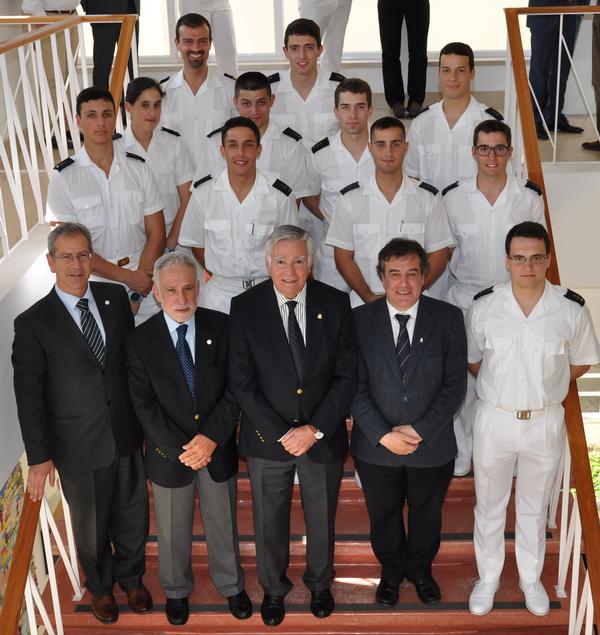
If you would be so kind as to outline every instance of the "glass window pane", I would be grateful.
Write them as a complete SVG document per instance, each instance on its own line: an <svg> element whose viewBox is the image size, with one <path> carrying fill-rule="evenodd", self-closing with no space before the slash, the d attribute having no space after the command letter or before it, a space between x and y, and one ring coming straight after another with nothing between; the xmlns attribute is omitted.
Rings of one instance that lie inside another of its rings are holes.
<svg viewBox="0 0 600 635"><path fill-rule="evenodd" d="M139 20L139 31L140 35L139 50L140 56L150 56L169 55L170 51L170 46L169 41L171 37L168 28L167 6L165 2L143 2Z"/></svg>
<svg viewBox="0 0 600 635"><path fill-rule="evenodd" d="M274 41L274 27L273 0L230 0L234 19L238 54L258 54L273 53L276 49Z"/></svg>

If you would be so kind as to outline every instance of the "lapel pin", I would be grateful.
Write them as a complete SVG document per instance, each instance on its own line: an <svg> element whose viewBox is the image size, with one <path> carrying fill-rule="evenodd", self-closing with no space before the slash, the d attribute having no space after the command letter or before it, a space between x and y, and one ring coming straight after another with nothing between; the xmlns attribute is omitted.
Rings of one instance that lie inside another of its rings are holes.
<svg viewBox="0 0 600 635"><path fill-rule="evenodd" d="M317 315L317 319L321 320L322 318L323 320L323 315L322 313L318 313Z"/></svg>
<svg viewBox="0 0 600 635"><path fill-rule="evenodd" d="M423 343L423 339L422 337L419 339L419 343Z"/></svg>
<svg viewBox="0 0 600 635"><path fill-rule="evenodd" d="M105 300L104 304L108 306L110 304L110 300Z"/></svg>
<svg viewBox="0 0 600 635"><path fill-rule="evenodd" d="M209 345L213 344L212 343L212 340L210 339L209 339L205 342Z"/></svg>

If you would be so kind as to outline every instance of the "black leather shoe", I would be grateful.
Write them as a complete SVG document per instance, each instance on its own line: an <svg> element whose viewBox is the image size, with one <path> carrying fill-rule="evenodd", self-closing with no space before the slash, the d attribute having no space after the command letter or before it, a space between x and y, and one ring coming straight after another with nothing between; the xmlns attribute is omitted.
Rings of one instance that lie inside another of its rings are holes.
<svg viewBox="0 0 600 635"><path fill-rule="evenodd" d="M334 609L335 605L334 598L329 588L323 590L315 591L311 591L311 597L310 608L313 615L318 618L325 618L330 616Z"/></svg>
<svg viewBox="0 0 600 635"><path fill-rule="evenodd" d="M564 114L560 114L558 118L557 125L558 130L565 133L579 134L584 132L584 129L581 127L572 125Z"/></svg>
<svg viewBox="0 0 600 635"><path fill-rule="evenodd" d="M585 150L597 152L600 152L600 141L596 140L597 141L589 142L585 142L581 144L581 147Z"/></svg>
<svg viewBox="0 0 600 635"><path fill-rule="evenodd" d="M542 123L538 124L536 122L536 135L538 140L545 140L543 141L549 140L549 137Z"/></svg>
<svg viewBox="0 0 600 635"><path fill-rule="evenodd" d="M375 598L377 603L384 606L393 607L398 603L399 595L399 585L394 585L389 583L385 580L381 579L376 591Z"/></svg>
<svg viewBox="0 0 600 635"><path fill-rule="evenodd" d="M438 585L432 576L423 576L423 577L413 580L412 581L415 586L418 597L421 602L425 604L437 604L441 599L441 593Z"/></svg>
<svg viewBox="0 0 600 635"><path fill-rule="evenodd" d="M412 118L416 117L423 109L423 104L422 102L418 102L414 101L416 102L409 102L407 109L407 114Z"/></svg>
<svg viewBox="0 0 600 635"><path fill-rule="evenodd" d="M183 625L187 623L189 616L189 608L188 597L184 598L179 598L175 599L171 598L167 598L166 601L165 610L167 618L170 624L178 626L179 625Z"/></svg>
<svg viewBox="0 0 600 635"><path fill-rule="evenodd" d="M391 109L394 117L399 118L403 118L407 116L407 111L403 103L396 103L391 106Z"/></svg>
<svg viewBox="0 0 600 635"><path fill-rule="evenodd" d="M243 620L251 617L253 611L251 602L245 590L235 595L227 598L231 614L237 619Z"/></svg>
<svg viewBox="0 0 600 635"><path fill-rule="evenodd" d="M261 616L265 625L270 626L277 626L282 622L285 616L284 597L265 594L261 606Z"/></svg>

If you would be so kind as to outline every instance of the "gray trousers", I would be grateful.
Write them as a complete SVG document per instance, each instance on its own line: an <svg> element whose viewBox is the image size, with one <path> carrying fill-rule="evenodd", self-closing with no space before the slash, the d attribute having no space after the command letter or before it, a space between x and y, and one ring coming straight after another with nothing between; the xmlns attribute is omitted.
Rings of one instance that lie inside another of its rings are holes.
<svg viewBox="0 0 600 635"><path fill-rule="evenodd" d="M191 562L193 514L195 489L199 491L201 516L203 521L208 553L209 570L214 585L222 596L229 597L241 592L244 588L244 573L240 565L236 511L237 505L237 475L224 482L214 482L206 467L197 472L194 480L187 486L179 488L168 488L152 483L154 497L159 553L159 574L160 584L169 599L187 598L194 590L194 578Z"/></svg>
<svg viewBox="0 0 600 635"><path fill-rule="evenodd" d="M289 563L290 519L294 474L297 468L306 528L306 566L302 581L312 592L330 588L334 578L333 563L335 536L335 517L340 484L344 463L319 464L312 461L306 454L291 461L276 461L247 456L247 461L252 491L255 540L259 581L266 594L285 596L293 586L286 574Z"/></svg>

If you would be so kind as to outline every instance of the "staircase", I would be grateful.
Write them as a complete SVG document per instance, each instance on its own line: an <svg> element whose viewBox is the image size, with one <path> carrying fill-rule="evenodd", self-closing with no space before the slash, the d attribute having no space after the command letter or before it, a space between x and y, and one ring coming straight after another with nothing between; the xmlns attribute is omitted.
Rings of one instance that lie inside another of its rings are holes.
<svg viewBox="0 0 600 635"><path fill-rule="evenodd" d="M197 510L194 517L193 567L197 586L190 599L190 619L184 627L174 627L169 624L164 613L165 598L159 586L156 533L151 499L150 535L147 548L147 571L144 580L155 600L154 612L147 615L137 615L129 610L124 593L115 587L115 594L121 613L118 622L111 626L103 626L92 616L88 592L79 603L72 602L70 585L60 560L57 569L65 634L81 635L141 633L145 635L206 633L217 634L301 633L354 634L444 634L527 635L534 633L554 635L567 633L568 601L558 601L554 592L558 563L558 531L548 532L546 565L542 579L551 598L551 614L542 618L531 615L525 608L519 587L514 552L514 503L511 497L506 529L506 563L494 610L486 616L474 617L468 611L468 596L477 577L472 540L473 523L474 487L472 476L453 479L444 506L441 548L432 570L442 589L442 603L430 608L420 603L411 584L405 581L400 590L400 603L393 609L386 609L373 603L380 570L369 544L369 522L362 492L355 483L352 460L348 457L341 487L336 526L335 579L333 590L337 608L332 616L319 620L309 610L310 594L301 581L304 564L304 526L297 485L292 504L291 551L289 576L296 586L286 598L286 620L277 628L265 627L258 612L263 592L258 583L254 548L250 486L244 461L240 465L238 492L238 517L242 565L246 573L246 589L254 604L255 613L250 620L238 621L230 615L226 601L215 591L208 574L207 554L201 519Z"/></svg>

